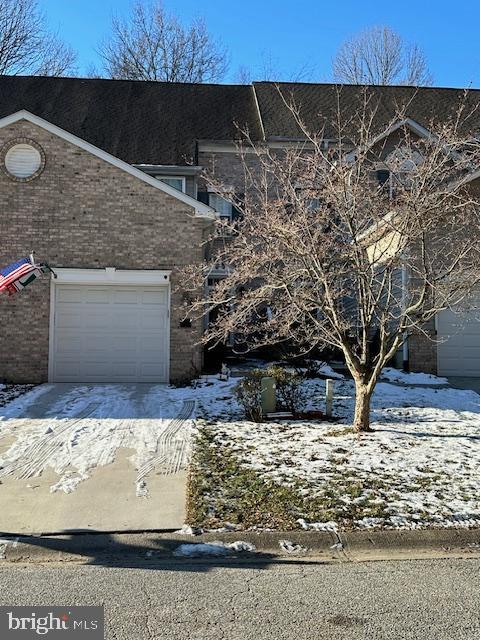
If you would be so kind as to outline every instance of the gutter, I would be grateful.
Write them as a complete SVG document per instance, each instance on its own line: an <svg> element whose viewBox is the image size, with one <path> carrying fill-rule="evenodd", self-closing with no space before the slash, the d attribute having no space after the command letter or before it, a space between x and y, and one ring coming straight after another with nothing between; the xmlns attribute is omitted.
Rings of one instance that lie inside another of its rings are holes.
<svg viewBox="0 0 480 640"><path fill-rule="evenodd" d="M202 167L195 165L167 165L145 164L137 164L139 163L131 165L136 168L143 171L148 174L159 174L167 176L170 175L177 176L194 176L202 171Z"/></svg>
<svg viewBox="0 0 480 640"><path fill-rule="evenodd" d="M232 552L229 557L196 557L194 562L212 563L217 566L235 566L241 558L247 563L262 567L278 562L298 563L302 557L307 562L331 563L360 562L378 560L404 560L438 558L459 558L478 559L480 555L480 534L478 529L456 529L336 531L254 531L214 532L197 535L187 535L171 530L102 531L90 532L86 530L73 533L55 532L32 535L4 533L0 541L0 562L3 567L49 563L104 564L130 567L132 562L164 565L173 562L191 567L192 558L178 558L173 553L182 544L194 545L223 542L227 544L237 541L245 541L254 546L251 552L245 551Z"/></svg>

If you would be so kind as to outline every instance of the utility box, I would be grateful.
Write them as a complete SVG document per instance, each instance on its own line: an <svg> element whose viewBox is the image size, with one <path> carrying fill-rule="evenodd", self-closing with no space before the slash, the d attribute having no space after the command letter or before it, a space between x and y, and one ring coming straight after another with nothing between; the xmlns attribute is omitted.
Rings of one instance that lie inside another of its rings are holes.
<svg viewBox="0 0 480 640"><path fill-rule="evenodd" d="M333 403L334 381L331 379L327 379L326 382L326 413L325 411L327 417L332 417L333 411Z"/></svg>
<svg viewBox="0 0 480 640"><path fill-rule="evenodd" d="M276 412L276 390L275 379L272 377L263 377L261 380L261 401L262 413L265 417L266 414Z"/></svg>

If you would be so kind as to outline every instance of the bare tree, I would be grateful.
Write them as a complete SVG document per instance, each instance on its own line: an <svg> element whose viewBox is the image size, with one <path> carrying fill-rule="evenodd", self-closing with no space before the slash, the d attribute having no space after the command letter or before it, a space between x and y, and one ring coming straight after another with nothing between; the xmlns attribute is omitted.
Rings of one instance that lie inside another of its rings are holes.
<svg viewBox="0 0 480 640"><path fill-rule="evenodd" d="M284 342L302 348L305 352L328 345L340 350L356 385L354 427L359 431L370 431L370 400L380 373L410 335L421 332L440 310L468 304L470 293L480 282L480 206L468 181L479 174L480 146L477 139L468 139L461 133L470 114L463 101L451 122L431 126L432 134L422 137L411 131L402 111L379 131L376 125L378 107L366 88L355 116L340 109L334 114L335 144L326 151L323 132L309 132L294 107L289 107L305 135L305 144L279 152L252 143L244 155L245 199L234 203L242 215L234 225L226 225L230 241L211 257L214 265L229 265L224 277L204 298L198 297L191 312L216 310L217 319L207 330L204 341L222 341L234 333L247 349ZM201 287L210 269L190 268L191 290ZM227 199L232 194L210 175L211 187ZM402 133L394 146L392 132Z"/></svg>
<svg viewBox="0 0 480 640"><path fill-rule="evenodd" d="M338 50L333 62L333 73L336 81L349 84L387 85L396 84L416 86L426 86L432 84L432 77L429 71L425 55L418 45L410 45L404 42L403 38L387 26L381 26L367 29L354 37L345 41Z"/></svg>
<svg viewBox="0 0 480 640"><path fill-rule="evenodd" d="M50 75L59 76L74 70L76 56L72 49L61 41L56 34L49 32L45 25L45 18L39 10L37 0L0 0L0 74L11 75L27 74L36 75Z"/></svg>
<svg viewBox="0 0 480 640"><path fill-rule="evenodd" d="M136 0L132 7L131 15L127 19L113 18L111 37L102 44L99 52L103 60L106 72L112 78L165 81L166 82L211 82L220 80L225 73L227 66L227 56L225 50L209 35L204 21L200 18L195 20L187 27L183 26L175 16L167 13L159 0Z"/></svg>
<svg viewBox="0 0 480 640"><path fill-rule="evenodd" d="M282 70L279 60L274 58L270 52L263 51L261 55L260 63L253 68L249 68L244 65L240 66L235 75L235 81L239 84L250 84L254 81L287 82L309 82L314 75L314 71L312 65L308 63L304 63L295 69L289 72Z"/></svg>

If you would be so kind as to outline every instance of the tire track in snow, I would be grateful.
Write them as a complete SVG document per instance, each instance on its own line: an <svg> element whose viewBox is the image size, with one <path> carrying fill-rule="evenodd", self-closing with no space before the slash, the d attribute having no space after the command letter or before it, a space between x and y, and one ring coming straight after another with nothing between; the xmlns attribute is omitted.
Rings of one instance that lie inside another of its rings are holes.
<svg viewBox="0 0 480 640"><path fill-rule="evenodd" d="M27 459L22 464L17 460L0 469L0 477L16 474L16 479L25 479L40 475L49 459L62 447L70 442L76 426L83 420L91 415L98 407L99 403L90 403L80 415L60 426L56 429L44 434L22 453L22 457Z"/></svg>
<svg viewBox="0 0 480 640"><path fill-rule="evenodd" d="M178 472L185 467L188 461L188 446L190 439L190 432L185 426L186 421L191 417L196 405L196 400L185 400L179 414L175 418L171 419L158 438L156 450L157 454L139 467L136 479L137 497L148 497L148 490L146 486L146 477L157 467L163 466L162 475L170 475Z"/></svg>

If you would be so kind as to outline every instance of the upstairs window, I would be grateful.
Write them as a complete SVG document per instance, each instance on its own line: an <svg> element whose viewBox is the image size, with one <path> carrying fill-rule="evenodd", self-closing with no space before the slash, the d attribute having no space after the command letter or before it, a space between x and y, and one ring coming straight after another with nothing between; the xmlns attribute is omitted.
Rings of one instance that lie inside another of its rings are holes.
<svg viewBox="0 0 480 640"><path fill-rule="evenodd" d="M378 182L380 185L384 185L388 182L390 181L390 171L386 169L376 170L376 178Z"/></svg>
<svg viewBox="0 0 480 640"><path fill-rule="evenodd" d="M182 192L185 192L185 178L181 176L155 176L155 178Z"/></svg>
<svg viewBox="0 0 480 640"><path fill-rule="evenodd" d="M239 217L239 212L235 206L227 199L211 191L198 191L198 200L208 205L216 211L220 219L226 222L233 222ZM243 200L243 194L236 194L237 200ZM232 191L232 196L234 195Z"/></svg>
<svg viewBox="0 0 480 640"><path fill-rule="evenodd" d="M219 215L220 219L226 221L231 222L233 218L233 208L232 203L227 200L221 196L214 193L209 193L209 206L213 208Z"/></svg>

